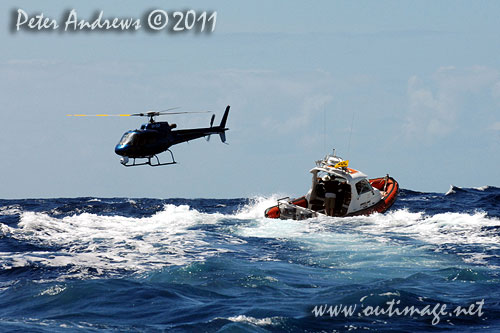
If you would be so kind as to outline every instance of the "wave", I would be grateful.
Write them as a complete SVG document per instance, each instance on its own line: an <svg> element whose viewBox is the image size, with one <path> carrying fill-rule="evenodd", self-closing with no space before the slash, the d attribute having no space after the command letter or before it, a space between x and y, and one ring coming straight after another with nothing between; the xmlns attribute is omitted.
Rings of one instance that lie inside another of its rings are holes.
<svg viewBox="0 0 500 333"><path fill-rule="evenodd" d="M389 234L408 235L423 241L434 244L471 244L494 245L499 243L500 237L495 229L500 227L500 219L487 217L485 212L479 211L473 214L461 213L443 213L432 215L426 215L421 212L414 213L402 208L401 210L391 211L384 215L378 214L362 218L365 223L356 228L367 233L380 235Z"/></svg>
<svg viewBox="0 0 500 333"><path fill-rule="evenodd" d="M284 223L317 225L333 225L352 226L353 229L370 234L378 235L389 234L410 235L417 239L436 244L452 243L457 244L500 244L500 239L497 228L500 228L500 219L495 217L489 217L486 212L480 210L470 213L447 212L429 215L424 212L412 212L405 208L391 210L384 214L375 214L368 216L349 217L345 218L331 217L314 218L306 221L293 221L289 220ZM263 224L278 224L283 222L282 220L264 219L262 214L266 208L275 204L277 195L269 198L256 198L250 203L239 211L235 216L239 218L250 218L263 220ZM318 231L316 226L311 231Z"/></svg>
<svg viewBox="0 0 500 333"><path fill-rule="evenodd" d="M480 192L495 193L500 193L500 188L493 186L487 186L489 185L477 187L467 188L451 185L450 184L450 189L444 194L446 195L450 195L460 193L467 193L471 194L472 193L480 195L484 194Z"/></svg>
<svg viewBox="0 0 500 333"><path fill-rule="evenodd" d="M375 240L383 246L387 244L431 245L434 251L453 251L466 262L484 264L492 257L496 257L496 254L486 254L484 250L492 251L500 249L500 218L489 216L486 212L478 210L472 213L458 212L448 212L431 214L421 211L413 212L404 207L381 214L343 218L335 217L326 217L314 218L304 221L266 219L261 217L251 224L243 226L237 230L238 234L246 237L279 238L293 239L309 243L317 248L359 247L360 252L366 241ZM256 208L262 215L264 203L268 204L267 200L262 199L255 202L255 207L248 207L244 210L246 215L252 216L257 213L252 209Z"/></svg>
<svg viewBox="0 0 500 333"><path fill-rule="evenodd" d="M122 207L124 202L138 204L134 199L114 199L114 204L90 198L94 204L103 206L106 210L103 214L84 212L77 213L76 209L64 209L74 215L61 216L54 212L62 209L50 206L48 211L25 211L21 205L5 205L0 209L0 236L17 242L20 251L0 249L0 267L5 270L23 267L65 268L65 274L59 274L60 278L81 277L96 277L124 272L139 273L154 271L169 265L185 265L229 252L238 252L241 245L253 239L270 239L274 242L296 242L299 249L313 252L350 250L360 261L374 249L393 255L403 246L418 256L421 247L427 252L429 244L432 251L447 251L451 249L467 263L489 263L490 257L495 255L484 250L500 250L500 219L480 210L469 212L446 212L430 213L422 210L411 200L402 200L399 206L385 214L346 218L324 217L301 221L268 219L264 217L265 209L275 204L280 195L240 200L212 200L209 204L215 208L202 213L203 202L184 200L187 204L165 204L150 216L138 217L118 215L110 206ZM404 198L420 200L427 206L429 199L437 195L406 192ZM276 260L270 251L259 253L253 252L253 260ZM146 213L159 204L155 202L148 204L140 203ZM479 191L498 191L490 187ZM265 242L256 246L266 247ZM410 204L411 209L403 207ZM63 199L57 199L67 205Z"/></svg>
<svg viewBox="0 0 500 333"><path fill-rule="evenodd" d="M22 212L17 227L0 224L2 234L20 242L51 250L37 250L21 253L0 253L1 269L7 269L32 265L42 265L48 267L72 267L70 275L84 274L89 267L93 268L92 276L123 270L137 272L159 268L165 265L181 265L194 260L202 260L206 257L223 252L224 249L215 247L203 240L203 232L193 226L214 224L221 218L222 214L204 214L186 205L165 205L164 209L150 217L134 218L119 216L105 216L87 213L59 218L53 217L46 213L38 212Z"/></svg>
<svg viewBox="0 0 500 333"><path fill-rule="evenodd" d="M0 216L11 216L20 215L22 211L22 210L21 206L16 204L17 205L9 205L0 207Z"/></svg>

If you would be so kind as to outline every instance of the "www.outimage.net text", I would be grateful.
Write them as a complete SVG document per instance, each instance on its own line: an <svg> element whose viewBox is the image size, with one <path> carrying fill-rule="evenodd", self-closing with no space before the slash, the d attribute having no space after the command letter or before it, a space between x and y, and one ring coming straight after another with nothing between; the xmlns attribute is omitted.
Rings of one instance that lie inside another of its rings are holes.
<svg viewBox="0 0 500 333"><path fill-rule="evenodd" d="M326 316L333 317L374 317L383 316L392 317L396 316L423 317L432 317L432 325L437 325L444 316L459 318L463 316L474 316L481 317L483 314L484 299L466 306L456 306L450 310L447 304L437 303L433 305L428 304L421 307L415 306L402 306L400 300L393 299L385 303L385 306L372 306L363 304L362 299L360 304L342 305L344 304L330 305L326 304L322 305L317 305L313 308L312 312L315 317L322 317Z"/></svg>

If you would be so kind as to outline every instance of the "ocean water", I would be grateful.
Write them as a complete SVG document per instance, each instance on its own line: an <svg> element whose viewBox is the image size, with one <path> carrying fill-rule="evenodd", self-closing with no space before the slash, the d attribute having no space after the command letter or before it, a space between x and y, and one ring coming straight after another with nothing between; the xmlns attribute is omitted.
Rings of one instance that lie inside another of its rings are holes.
<svg viewBox="0 0 500 333"><path fill-rule="evenodd" d="M396 203L387 213L363 217L341 218L317 218L304 221L272 220L263 217L265 208L275 204L277 197L230 199L178 199L78 198L0 200L0 332L27 332L120 331L225 332L408 331L500 331L500 188L486 186L481 188L452 188L446 193L424 193L403 189Z"/></svg>

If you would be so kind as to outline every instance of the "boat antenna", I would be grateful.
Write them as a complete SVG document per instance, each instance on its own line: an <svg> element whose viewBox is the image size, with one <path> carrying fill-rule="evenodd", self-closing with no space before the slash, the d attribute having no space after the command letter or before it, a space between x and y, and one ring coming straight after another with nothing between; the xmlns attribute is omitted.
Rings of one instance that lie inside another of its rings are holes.
<svg viewBox="0 0 500 333"><path fill-rule="evenodd" d="M326 149L326 109L324 104L323 107L323 142L323 151L327 150Z"/></svg>
<svg viewBox="0 0 500 333"><path fill-rule="evenodd" d="M350 154L350 146L352 134L353 126L355 115L355 113L353 112L351 124L350 131L349 139L348 143L348 147L347 156L351 155Z"/></svg>

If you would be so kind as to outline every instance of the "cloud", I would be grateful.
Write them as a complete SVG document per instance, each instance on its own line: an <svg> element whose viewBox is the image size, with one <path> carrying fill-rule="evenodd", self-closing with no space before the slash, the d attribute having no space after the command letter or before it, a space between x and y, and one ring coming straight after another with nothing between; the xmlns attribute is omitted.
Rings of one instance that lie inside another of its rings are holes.
<svg viewBox="0 0 500 333"><path fill-rule="evenodd" d="M2 63L2 65L19 66L23 67L26 66L51 66L58 65L61 63L58 61L42 59L12 59Z"/></svg>
<svg viewBox="0 0 500 333"><path fill-rule="evenodd" d="M478 66L462 69L458 69L452 66L440 67L426 82L417 76L409 77L407 94L408 98L408 111L403 129L407 138L414 139L423 137L431 140L448 136L461 126L459 119L469 99L485 94L490 99L500 95L500 84L498 70L486 67Z"/></svg>
<svg viewBox="0 0 500 333"><path fill-rule="evenodd" d="M424 86L421 80L414 76L409 79L408 84L409 110L407 117L405 126L406 134L411 137L419 137L423 135L428 136L438 136L445 135L453 130L455 115L455 110L454 99L448 94L440 91L435 92L431 89Z"/></svg>
<svg viewBox="0 0 500 333"><path fill-rule="evenodd" d="M461 70L451 66L449 67L442 67L438 69L434 76L440 87L444 90L455 93L472 92L477 93L484 89L490 89L494 84L499 82L499 74L497 70L483 66L475 66Z"/></svg>
<svg viewBox="0 0 500 333"><path fill-rule="evenodd" d="M333 97L329 94L322 94L318 93L313 95L303 97L299 110L295 114L284 121L279 128L284 132L289 132L310 124L312 117L320 111L321 111L332 101Z"/></svg>
<svg viewBox="0 0 500 333"><path fill-rule="evenodd" d="M500 121L496 121L498 122L493 123L490 128L495 131L499 131L500 133Z"/></svg>
<svg viewBox="0 0 500 333"><path fill-rule="evenodd" d="M498 104L500 104L500 81L493 86L492 90L492 94L493 98L497 101Z"/></svg>
<svg viewBox="0 0 500 333"><path fill-rule="evenodd" d="M263 70L254 70L226 69L224 70L196 72L192 73L170 73L167 79L157 79L157 86L163 87L162 98L172 101L179 96L185 95L187 91L195 92L202 102L209 105L234 105L235 112L232 117L239 117L246 126L240 130L245 131L247 127L256 127L267 132L279 134L289 134L311 124L314 118L318 116L332 100L331 90L333 81L328 74L323 72L295 73L285 73Z"/></svg>

